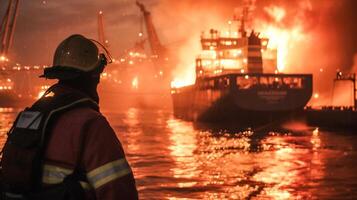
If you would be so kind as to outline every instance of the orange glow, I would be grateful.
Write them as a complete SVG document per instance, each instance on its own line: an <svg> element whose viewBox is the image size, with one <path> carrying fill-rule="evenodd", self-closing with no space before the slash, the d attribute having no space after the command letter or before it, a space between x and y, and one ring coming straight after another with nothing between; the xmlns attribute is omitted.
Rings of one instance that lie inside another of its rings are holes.
<svg viewBox="0 0 357 200"><path fill-rule="evenodd" d="M231 69L242 68L241 64L236 60L230 59L222 59L221 62L221 67L227 69Z"/></svg>
<svg viewBox="0 0 357 200"><path fill-rule="evenodd" d="M173 79L175 80L171 81L171 88L178 88L190 85L191 84L193 83L189 80L179 79Z"/></svg>
<svg viewBox="0 0 357 200"><path fill-rule="evenodd" d="M43 91L40 91L37 97L39 99L44 95L46 91L42 90Z"/></svg>
<svg viewBox="0 0 357 200"><path fill-rule="evenodd" d="M319 128L316 128L313 132L313 136L318 136L319 132Z"/></svg>
<svg viewBox="0 0 357 200"><path fill-rule="evenodd" d="M269 15L273 16L275 21L277 22L281 22L286 15L286 11L284 9L277 6L271 6L269 7L265 7L264 9Z"/></svg>
<svg viewBox="0 0 357 200"><path fill-rule="evenodd" d="M138 77L134 77L134 79L132 81L132 88L134 89L138 89L139 85Z"/></svg>
<svg viewBox="0 0 357 200"><path fill-rule="evenodd" d="M314 96L315 99L318 99L319 98L319 94L317 93L315 93Z"/></svg>
<svg viewBox="0 0 357 200"><path fill-rule="evenodd" d="M289 60L293 58L293 54L291 52L300 42L307 38L307 35L303 31L303 25L301 21L296 22L293 27L287 28L283 28L280 23L285 19L286 15L285 9L277 6L271 6L264 9L269 16L274 20L274 23L263 22L259 20L254 21L255 27L262 33L262 37L266 37L269 39L268 48L271 49L277 49L278 54L277 63L278 70L281 72L289 72L290 69L287 68L289 64Z"/></svg>
<svg viewBox="0 0 357 200"><path fill-rule="evenodd" d="M0 62L7 62L10 60L8 58L3 55L1 56L0 57Z"/></svg>

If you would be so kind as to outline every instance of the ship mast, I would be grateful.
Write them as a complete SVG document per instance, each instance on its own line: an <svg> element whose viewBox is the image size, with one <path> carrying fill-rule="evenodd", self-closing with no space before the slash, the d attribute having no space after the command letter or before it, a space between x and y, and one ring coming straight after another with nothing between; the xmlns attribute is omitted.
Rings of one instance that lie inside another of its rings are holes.
<svg viewBox="0 0 357 200"><path fill-rule="evenodd" d="M1 59L5 59L10 47L11 47L13 41L13 37L15 28L18 10L19 2L19 0L10 0L4 17L1 22L0 37L0 53Z"/></svg>
<svg viewBox="0 0 357 200"><path fill-rule="evenodd" d="M242 37L246 37L247 35L246 29L245 28L246 22L248 15L248 7L244 7L243 10L243 12L241 16L240 23L241 21L239 31L240 32Z"/></svg>

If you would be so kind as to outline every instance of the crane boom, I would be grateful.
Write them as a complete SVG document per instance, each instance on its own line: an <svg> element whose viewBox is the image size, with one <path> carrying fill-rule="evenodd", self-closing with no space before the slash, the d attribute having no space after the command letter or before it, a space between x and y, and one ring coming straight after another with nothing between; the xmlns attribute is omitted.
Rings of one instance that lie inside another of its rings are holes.
<svg viewBox="0 0 357 200"><path fill-rule="evenodd" d="M98 16L98 39L100 43L104 45L104 47L109 48L108 39L107 41L105 35L104 31L103 14L103 12L101 11L99 11Z"/></svg>
<svg viewBox="0 0 357 200"><path fill-rule="evenodd" d="M10 0L9 4L4 17L1 24L0 35L1 44L0 45L0 53L1 55L5 55L8 53L9 49L11 46L13 41L13 37L15 29L16 22L18 10L19 2L19 0Z"/></svg>
<svg viewBox="0 0 357 200"><path fill-rule="evenodd" d="M152 53L157 56L160 57L162 57L165 52L165 47L163 47L160 41L155 28L153 24L151 13L147 10L143 4L137 1L136 0L136 4L140 9L143 15L145 21L148 37L148 38Z"/></svg>

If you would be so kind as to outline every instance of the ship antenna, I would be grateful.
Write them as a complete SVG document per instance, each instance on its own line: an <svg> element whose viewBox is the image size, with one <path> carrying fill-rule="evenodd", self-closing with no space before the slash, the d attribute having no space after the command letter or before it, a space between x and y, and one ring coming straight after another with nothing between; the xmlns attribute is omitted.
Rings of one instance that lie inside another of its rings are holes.
<svg viewBox="0 0 357 200"><path fill-rule="evenodd" d="M247 36L246 25L250 19L249 18L250 12L252 12L255 8L255 0L245 0L243 5L243 9L241 14L240 17L235 20L240 21L240 23L239 32L240 32L242 37L246 37Z"/></svg>
<svg viewBox="0 0 357 200"><path fill-rule="evenodd" d="M246 33L245 27L246 19L248 15L248 7L245 6L243 9L243 13L241 17L241 24L239 32L241 33L242 37L246 37L247 35L247 31Z"/></svg>

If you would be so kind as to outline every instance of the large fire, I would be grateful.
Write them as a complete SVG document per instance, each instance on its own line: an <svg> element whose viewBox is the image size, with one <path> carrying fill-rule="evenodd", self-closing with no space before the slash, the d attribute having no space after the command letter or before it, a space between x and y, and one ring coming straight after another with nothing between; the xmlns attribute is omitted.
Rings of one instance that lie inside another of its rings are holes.
<svg viewBox="0 0 357 200"><path fill-rule="evenodd" d="M269 16L272 20L269 21L257 18L250 22L250 27L248 27L248 34L254 26L254 30L261 33L261 37L265 37L269 39L268 48L273 49L277 49L277 68L280 73L291 72L290 66L294 55L293 50L294 52L300 42L306 39L309 36L303 32L303 20L295 20L294 25L287 28L282 23L287 17L285 8L273 5L275 6L266 6L264 9L265 14ZM197 38L191 38L189 42L181 48L179 55L180 62L177 70L174 75L174 79L170 85L175 88L193 84L195 79L195 57L201 52L201 48L199 45L199 37L195 36ZM221 34L227 34L234 37L238 29L233 29L232 21L228 21L226 25L218 24L214 27L228 27L227 30L222 31Z"/></svg>
<svg viewBox="0 0 357 200"><path fill-rule="evenodd" d="M285 28L280 25L286 16L286 11L284 8L276 6L271 6L269 7L265 7L265 11L269 16L273 18L273 23L264 22L260 20L255 21L254 23L257 30L261 31L262 36L269 38L268 48L277 48L278 54L277 65L279 72L289 72L289 65L289 61L293 58L294 54L293 52L300 42L307 38L307 35L303 33L303 24L300 20L295 23L293 27Z"/></svg>

